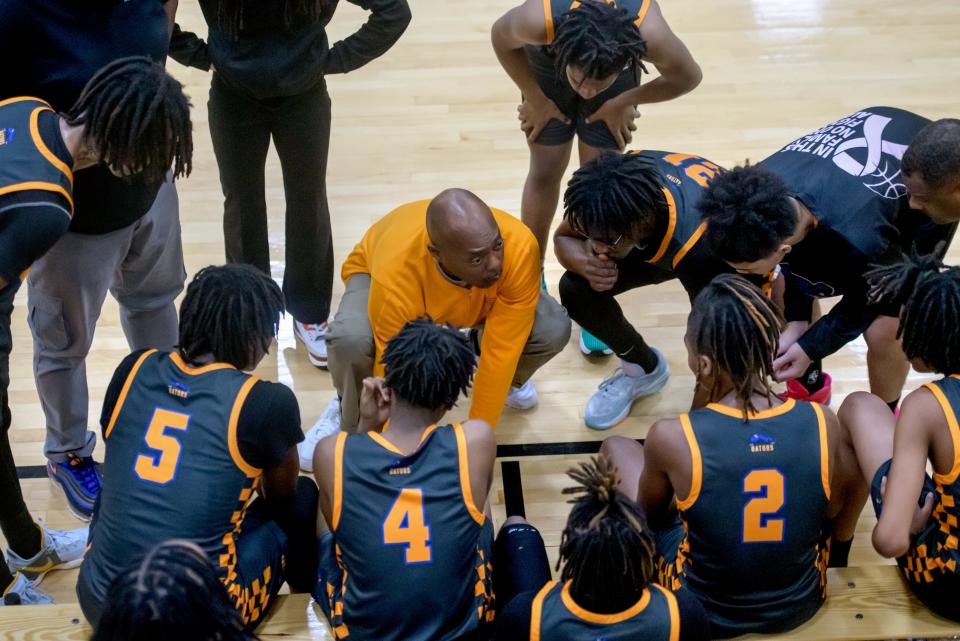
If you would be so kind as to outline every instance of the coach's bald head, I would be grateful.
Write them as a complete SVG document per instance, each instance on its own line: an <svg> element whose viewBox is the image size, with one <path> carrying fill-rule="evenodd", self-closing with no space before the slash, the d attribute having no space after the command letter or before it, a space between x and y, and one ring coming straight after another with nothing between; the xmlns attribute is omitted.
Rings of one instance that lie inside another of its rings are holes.
<svg viewBox="0 0 960 641"><path fill-rule="evenodd" d="M485 288L492 286L500 278L503 261L503 240L495 218L490 208L476 195L466 190L454 188L445 190L436 196L428 205L426 219L427 230L430 241L429 250L447 276L474 287Z"/></svg>

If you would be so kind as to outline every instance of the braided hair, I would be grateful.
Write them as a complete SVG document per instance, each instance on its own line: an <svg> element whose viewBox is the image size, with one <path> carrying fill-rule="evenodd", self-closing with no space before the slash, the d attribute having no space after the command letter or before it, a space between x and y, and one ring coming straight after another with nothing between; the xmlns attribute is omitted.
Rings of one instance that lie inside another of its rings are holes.
<svg viewBox="0 0 960 641"><path fill-rule="evenodd" d="M327 9L328 0L284 0L283 5L284 26L289 31L293 31L304 26L313 24L319 21ZM244 9L247 0L218 0L217 9L217 23L226 35L233 40L239 39L240 32L246 27Z"/></svg>
<svg viewBox="0 0 960 641"><path fill-rule="evenodd" d="M688 322L688 339L697 354L709 357L717 370L725 373L733 383L738 403L746 423L749 413L756 411L751 396L758 391L770 399L774 396L771 383L774 356L777 350L784 320L780 310L758 287L737 274L720 274L696 296ZM709 393L710 399L716 399L722 392L719 377L715 377Z"/></svg>
<svg viewBox="0 0 960 641"><path fill-rule="evenodd" d="M578 232L589 237L631 236L637 230L652 232L666 222L669 212L667 202L656 167L648 157L633 153L622 154L614 152L605 152L575 171L569 182L564 195L564 219Z"/></svg>
<svg viewBox="0 0 960 641"><path fill-rule="evenodd" d="M285 307L282 291L270 277L251 266L243 264L232 264L221 266L209 266L199 271L188 287L180 309L179 352L187 362L195 362L209 354L218 362L228 363L240 369L247 369L255 365L254 360L258 349L266 353L278 329L279 319Z"/></svg>
<svg viewBox="0 0 960 641"><path fill-rule="evenodd" d="M901 309L897 337L902 339L904 353L910 359L919 359L939 373L947 375L960 373L960 267L945 267L938 257L942 244L932 254L924 256L915 255L901 263L875 268L865 275L871 287L870 296L873 303L883 302L900 305Z"/></svg>
<svg viewBox="0 0 960 641"><path fill-rule="evenodd" d="M550 48L555 56L557 75L562 79L568 66L577 67L587 78L602 79L615 75L628 66L639 76L641 71L646 71L641 61L646 52L646 44L633 18L625 9L597 0L585 0L578 7L567 12L560 20L556 30L556 34Z"/></svg>
<svg viewBox="0 0 960 641"><path fill-rule="evenodd" d="M72 126L84 126L84 142L95 150L98 158L112 169L125 174L141 174L147 181L160 182L172 165L174 177L188 176L192 168L192 127L190 119L190 102L183 92L183 86L165 71L163 67L144 55L118 59L101 68L85 86L78 100L65 115L66 122Z"/></svg>
<svg viewBox="0 0 960 641"><path fill-rule="evenodd" d="M579 485L564 489L562 493L573 495L573 506L560 542L558 566L562 563L561 580L571 582L571 593L578 604L591 610L601 612L623 610L637 601L653 575L655 547L641 508L617 489L619 481L616 469L605 456L601 455L568 471L569 477Z"/></svg>
<svg viewBox="0 0 960 641"><path fill-rule="evenodd" d="M139 565L120 575L111 584L105 602L105 608L90 641L126 641L132 639L143 641L255 641L257 637L245 629L238 612L209 562L194 546L183 541L171 540L162 543L152 549Z"/></svg>
<svg viewBox="0 0 960 641"><path fill-rule="evenodd" d="M416 407L438 410L449 410L454 406L461 393L465 394L472 381L476 365L476 356L468 338L452 325L435 323L430 317L408 321L399 332L387 342L381 361L385 368L385 385L406 402Z"/></svg>

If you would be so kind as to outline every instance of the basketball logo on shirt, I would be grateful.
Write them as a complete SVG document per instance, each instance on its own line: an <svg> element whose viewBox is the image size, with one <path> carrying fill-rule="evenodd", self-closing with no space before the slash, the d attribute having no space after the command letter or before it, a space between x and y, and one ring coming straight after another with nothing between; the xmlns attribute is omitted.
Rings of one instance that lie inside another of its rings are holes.
<svg viewBox="0 0 960 641"><path fill-rule="evenodd" d="M14 128L0 128L0 145L4 145L12 142L16 132Z"/></svg>

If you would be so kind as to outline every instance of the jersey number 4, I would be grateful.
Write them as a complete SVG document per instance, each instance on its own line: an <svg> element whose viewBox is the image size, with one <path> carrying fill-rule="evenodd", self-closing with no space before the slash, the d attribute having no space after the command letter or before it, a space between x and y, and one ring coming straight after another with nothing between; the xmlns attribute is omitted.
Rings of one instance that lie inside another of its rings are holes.
<svg viewBox="0 0 960 641"><path fill-rule="evenodd" d="M134 468L135 472L140 479L161 485L169 483L175 476L181 452L181 445L177 438L166 433L167 429L185 431L188 427L190 416L186 414L176 412L156 407L144 438L145 443L152 452L148 454L142 454L137 457Z"/></svg>
<svg viewBox="0 0 960 641"><path fill-rule="evenodd" d="M750 497L743 509L743 529L742 542L749 543L782 542L784 537L785 519L774 517L785 504L785 480L783 474L775 469L754 469L743 478L743 493Z"/></svg>
<svg viewBox="0 0 960 641"><path fill-rule="evenodd" d="M425 522L422 490L417 488L404 488L392 506L383 523L383 540L385 545L405 545L405 563L410 564L428 563L432 561L432 554L430 544L430 528Z"/></svg>

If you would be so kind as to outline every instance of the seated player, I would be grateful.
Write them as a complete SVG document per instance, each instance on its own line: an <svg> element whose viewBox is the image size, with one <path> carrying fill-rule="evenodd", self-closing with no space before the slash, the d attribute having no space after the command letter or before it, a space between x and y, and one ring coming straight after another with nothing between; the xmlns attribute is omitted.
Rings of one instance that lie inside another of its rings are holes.
<svg viewBox="0 0 960 641"><path fill-rule="evenodd" d="M73 211L73 171L104 162L118 175L139 170L161 172L172 165L177 176L189 173L192 148L188 101L180 84L147 58L124 58L107 65L90 80L77 103L67 114L57 114L43 101L28 96L0 101L0 412L2 416L0 430L0 525L7 542L6 563L0 563L0 589L4 604L52 603L52 599L36 586L48 570L79 565L87 536L86 528L69 532L49 529L33 521L24 503L8 438L11 417L8 404L9 356L12 347L11 322L14 299L22 278L33 261L43 255L68 228ZM151 110L142 109L143 103L155 105Z"/></svg>
<svg viewBox="0 0 960 641"><path fill-rule="evenodd" d="M553 236L557 259L567 270L560 281L560 302L581 327L614 349L622 364L588 401L584 415L587 427L606 430L626 418L635 400L655 393L667 383L670 370L662 353L649 346L625 316L615 296L629 290L678 278L691 299L718 273L731 271L727 265L710 254L700 240L705 228L695 207L709 180L721 170L716 164L693 155L653 151L604 154L575 171L564 195L564 219ZM588 351L581 336L581 351Z"/></svg>
<svg viewBox="0 0 960 641"><path fill-rule="evenodd" d="M909 588L924 604L939 615L960 621L960 552L957 545L960 496L960 433L957 416L960 411L960 342L956 334L960 319L960 268L951 267L943 271L938 259L930 257L870 274L881 293L904 305L900 325L904 351L916 371L938 373L944 377L919 388L906 397L897 419L878 397L865 393L850 394L840 408L839 418L849 431L866 482L870 484L878 522L873 532L873 545L882 556L896 559ZM934 477L925 476L928 464L932 466Z"/></svg>
<svg viewBox="0 0 960 641"><path fill-rule="evenodd" d="M834 565L845 565L858 516L867 497L833 413L819 405L792 399L781 401L771 390L772 361L782 322L780 312L761 290L735 274L720 275L696 297L685 336L689 365L711 403L678 418L658 421L649 432L644 446L624 437L609 437L602 449L622 472L622 491L639 500L655 533L661 561L660 583L672 589L689 588L705 607L716 639L752 632L784 632L804 622L819 609L826 591L827 545Z"/></svg>
<svg viewBox="0 0 960 641"><path fill-rule="evenodd" d="M618 490L618 474L603 455L567 473L579 486L563 490L565 494L576 494L560 545L558 565L563 564L560 581L551 581L544 543L536 529L521 517L510 517L496 539L494 556L496 594L504 606L497 618L496 641L578 641L582 639L688 641L709 639L709 624L700 603L686 589L673 593L654 583L655 563L654 542L639 505Z"/></svg>
<svg viewBox="0 0 960 641"><path fill-rule="evenodd" d="M314 455L314 472L320 484L320 575L314 595L332 623L335 639L431 641L487 639L493 612L490 566L493 531L489 516L484 514L497 447L492 429L481 419L443 426L437 424L470 384L475 368L475 356L467 338L454 328L424 319L408 322L387 344L382 356L386 377L364 380L359 434L342 433L322 439Z"/></svg>
<svg viewBox="0 0 960 641"><path fill-rule="evenodd" d="M104 612L93 633L91 641L234 641L256 641L256 636L245 627L227 592L203 550L194 543L183 540L169 540L158 545L133 567L116 578L110 586Z"/></svg>
<svg viewBox="0 0 960 641"><path fill-rule="evenodd" d="M526 0L499 18L492 28L492 43L501 65L523 94L518 115L530 149L531 160L522 198L522 219L533 231L540 246L541 258L545 255L550 226L556 212L562 177L569 162L575 133L577 137L580 164L590 161L602 150L623 150L631 138L638 105L671 100L694 89L702 79L701 70L682 41L672 32L655 0L620 0L616 2L557 0ZM644 60L654 64L660 75L648 84L639 84Z"/></svg>
<svg viewBox="0 0 960 641"><path fill-rule="evenodd" d="M316 486L310 478L299 478L295 444L302 439L297 400L285 385L260 380L244 372L254 369L268 352L284 308L281 290L268 276L248 265L204 267L193 279L181 304L178 352L169 353L148 350L132 353L119 365L106 392L101 419L105 444L104 482L91 527L89 545L77 585L78 600L87 619L95 626L107 602L108 589L114 579L164 539L183 538L199 544L217 571L244 623L252 628L261 621L285 579L293 591L310 591L316 579Z"/></svg>
<svg viewBox="0 0 960 641"><path fill-rule="evenodd" d="M888 107L870 107L833 123L793 142L753 167L735 169L714 180L699 204L708 225L705 239L711 251L741 272L766 274L780 264L785 278L785 315L789 325L782 334L775 365L776 380L788 381L788 395L828 403L831 395L828 377L822 375L822 360L862 333L868 346L867 363L871 390L895 410L909 367L896 338L898 309L868 304L865 274L874 264L893 264L912 251L929 254L939 242L951 240L960 216L960 120L931 121L910 112ZM820 319L810 325L813 300L840 295L843 299Z"/></svg>
<svg viewBox="0 0 960 641"><path fill-rule="evenodd" d="M476 350L480 355L470 415L495 427L505 404L516 409L529 409L538 402L531 375L565 347L569 339L570 321L563 307L539 288L540 264L536 242L528 229L519 220L504 212L492 209L475 195L463 189L447 189L430 201L417 201L399 207L373 225L346 260L341 271L346 289L328 333L329 368L338 394L300 447L302 469L310 471L313 452L319 439L341 428L349 432L356 431L361 384L365 377L382 374L381 356L387 342L408 321L428 315L437 321L482 330L473 332Z"/></svg>

